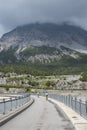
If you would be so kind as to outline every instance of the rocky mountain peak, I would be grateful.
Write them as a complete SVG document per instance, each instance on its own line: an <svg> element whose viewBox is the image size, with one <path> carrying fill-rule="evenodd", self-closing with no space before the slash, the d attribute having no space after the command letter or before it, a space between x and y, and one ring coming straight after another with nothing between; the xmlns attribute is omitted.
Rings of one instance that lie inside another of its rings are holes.
<svg viewBox="0 0 87 130"><path fill-rule="evenodd" d="M87 53L87 31L79 27L71 25L66 24L62 24L58 25L59 24L46 23L38 24L40 23L36 23L34 24L29 24L21 26L20 26L9 32L3 35L1 39L0 40L0 58L1 62L3 62L3 58L10 62L12 62L11 56L12 57L14 57L14 59L20 61L20 60L25 61L30 61L34 62L39 61L44 63L45 62L51 62L59 60L64 56L68 56L72 57L76 59L79 58L80 53Z"/></svg>

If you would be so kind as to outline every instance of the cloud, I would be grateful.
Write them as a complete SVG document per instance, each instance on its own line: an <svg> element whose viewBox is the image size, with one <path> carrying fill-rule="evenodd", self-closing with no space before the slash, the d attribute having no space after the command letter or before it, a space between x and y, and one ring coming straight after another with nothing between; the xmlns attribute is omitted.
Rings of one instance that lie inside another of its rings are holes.
<svg viewBox="0 0 87 130"><path fill-rule="evenodd" d="M11 29L15 28L17 26L24 24L38 22L50 22L59 23L63 22L70 21L74 24L79 25L87 29L87 0L0 0L0 34L5 31L9 31ZM3 28L5 29L2 29Z"/></svg>

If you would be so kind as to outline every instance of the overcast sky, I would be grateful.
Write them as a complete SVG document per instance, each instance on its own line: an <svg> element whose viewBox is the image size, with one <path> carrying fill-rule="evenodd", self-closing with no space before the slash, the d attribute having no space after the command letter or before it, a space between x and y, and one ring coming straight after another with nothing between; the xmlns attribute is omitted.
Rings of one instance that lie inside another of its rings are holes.
<svg viewBox="0 0 87 130"><path fill-rule="evenodd" d="M0 0L0 36L4 33L16 27L17 26L26 24L34 22L50 22L59 23L69 21L73 23L74 24L81 26L86 29L87 29L87 0Z"/></svg>

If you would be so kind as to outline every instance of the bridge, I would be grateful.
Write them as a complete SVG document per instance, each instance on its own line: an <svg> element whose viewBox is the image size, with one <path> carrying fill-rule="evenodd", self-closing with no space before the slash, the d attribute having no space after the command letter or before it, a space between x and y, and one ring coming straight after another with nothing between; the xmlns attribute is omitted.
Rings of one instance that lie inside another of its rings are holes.
<svg viewBox="0 0 87 130"><path fill-rule="evenodd" d="M35 96L33 97L35 101L33 104L20 114L18 115L14 118L9 121L0 127L0 130L19 130L17 129L22 130L75 130L74 124L72 124L69 118L69 116L68 118L63 110L63 107L66 111L66 109L69 110L69 114L72 113L73 110L68 109L67 107L63 105L57 104L57 101L51 100L47 100L43 97L39 97L39 98ZM76 115L78 120L78 118L81 118L81 122L82 120L84 125L84 123L85 118L84 120L82 117L78 117L78 114L73 113L73 118L74 122L76 119ZM81 124L82 128L80 127L76 129L77 130L87 130L85 126L84 128ZM87 123L86 121L85 124ZM61 108L62 106L62 110Z"/></svg>

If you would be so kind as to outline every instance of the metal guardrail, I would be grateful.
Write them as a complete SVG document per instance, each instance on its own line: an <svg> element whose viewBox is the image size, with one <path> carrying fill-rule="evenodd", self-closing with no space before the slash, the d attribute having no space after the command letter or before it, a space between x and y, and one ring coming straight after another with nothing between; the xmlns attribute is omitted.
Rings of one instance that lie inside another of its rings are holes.
<svg viewBox="0 0 87 130"><path fill-rule="evenodd" d="M13 97L7 98L9 99L3 98L3 99L0 103L0 114L4 114L8 113L8 112L13 110L23 105L29 101L30 99L30 95L28 94L25 95L17 97Z"/></svg>
<svg viewBox="0 0 87 130"><path fill-rule="evenodd" d="M79 99L76 97L72 97L69 95L70 96L61 95L53 94L49 94L49 98L52 98L57 100L63 103L69 107L71 108L82 116L87 119L87 100Z"/></svg>

